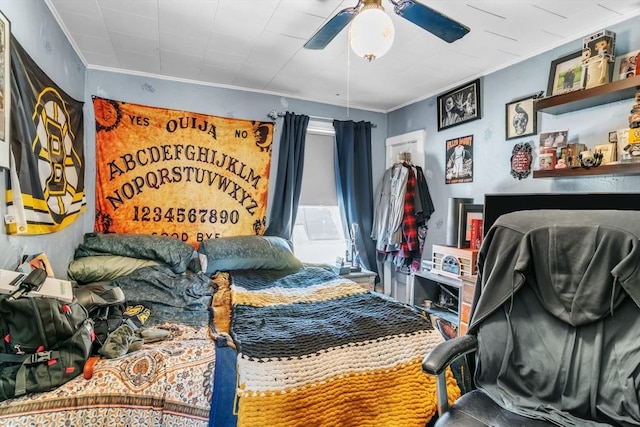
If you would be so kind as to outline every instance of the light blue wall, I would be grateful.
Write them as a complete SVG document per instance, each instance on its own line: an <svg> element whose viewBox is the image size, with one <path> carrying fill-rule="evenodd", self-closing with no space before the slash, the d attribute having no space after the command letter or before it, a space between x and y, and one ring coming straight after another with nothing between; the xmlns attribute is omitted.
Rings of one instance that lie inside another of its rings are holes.
<svg viewBox="0 0 640 427"><path fill-rule="evenodd" d="M421 129L426 129L425 172L436 210L428 224L429 228L423 258L430 259L431 244L443 244L446 240L446 220L448 199L452 197L469 197L479 204L483 203L484 194L491 193L601 192L640 192L640 176L613 176L545 179L529 177L519 181L510 175L510 157L515 143L532 141L535 148L534 165L537 159L538 135L506 141L505 136L505 104L522 97L546 90L551 61L583 48L580 39L505 69L481 78L482 119L437 132L437 121L436 96L413 104L388 114L389 137ZM538 113L538 132L569 129L569 142L581 142L590 146L607 142L609 131L628 127L628 118L633 101L629 99L611 104L556 116L544 113ZM474 167L472 183L452 184L446 185L444 174L446 140L467 135L474 135ZM616 32L616 52L623 53L640 48L640 17L636 17L607 29Z"/></svg>
<svg viewBox="0 0 640 427"><path fill-rule="evenodd" d="M91 96L95 95L110 99L145 105L182 110L225 117L264 121L269 121L267 114L273 110L280 112L290 111L299 114L306 114L312 117L333 118L340 120L369 121L377 125L372 131L374 167L374 176L382 174L384 166L384 143L387 133L386 114L353 109L349 109L349 115L346 114L346 108L274 95L202 85L100 70L88 70L86 80L85 102L91 105ZM269 201L270 206L271 197L277 189L274 189L280 134L281 118L276 123L270 176ZM85 133L88 141L86 155L88 159L95 159L95 125L85 120ZM87 188L95 188L95 164L87 165L93 169L87 172ZM94 193L89 196L89 203L95 207ZM92 121L93 111L90 107L89 113Z"/></svg>
<svg viewBox="0 0 640 427"><path fill-rule="evenodd" d="M84 99L85 67L71 46L46 5L42 0L0 0L0 11L10 20L12 34L45 73L72 97L78 100ZM54 271L60 277L66 277L66 268L73 255L73 251L87 229L92 211L90 206L87 213L83 214L80 219L63 230L54 234L33 236L6 236L4 225L0 227L0 269L15 269L22 255L44 252L50 257ZM0 218L4 219L6 212L6 200L5 193L8 176L7 171L0 171ZM89 114L85 105L85 115Z"/></svg>

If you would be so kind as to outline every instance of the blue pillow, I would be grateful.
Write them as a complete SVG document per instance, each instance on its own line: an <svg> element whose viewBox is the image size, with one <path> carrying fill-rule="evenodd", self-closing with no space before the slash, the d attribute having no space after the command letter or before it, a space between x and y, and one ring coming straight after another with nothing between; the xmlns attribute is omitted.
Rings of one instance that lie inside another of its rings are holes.
<svg viewBox="0 0 640 427"><path fill-rule="evenodd" d="M206 260L201 261L202 269L205 273L210 274L220 271L255 269L269 269L278 270L302 268L302 262L295 257L287 240L274 236L259 236L252 235L246 236L223 237L201 241L198 252L206 256Z"/></svg>
<svg viewBox="0 0 640 427"><path fill-rule="evenodd" d="M180 274L185 272L195 251L192 245L172 237L166 236L138 234L97 233L93 232L84 234L84 241L77 248L74 254L74 259L90 256L97 256L112 255L158 261L169 266L174 273Z"/></svg>

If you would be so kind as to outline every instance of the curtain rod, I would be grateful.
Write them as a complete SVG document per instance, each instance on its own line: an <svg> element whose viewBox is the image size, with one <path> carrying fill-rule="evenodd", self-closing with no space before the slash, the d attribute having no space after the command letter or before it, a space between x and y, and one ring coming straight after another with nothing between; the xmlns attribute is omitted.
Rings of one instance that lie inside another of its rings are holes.
<svg viewBox="0 0 640 427"><path fill-rule="evenodd" d="M278 117L282 117L287 113L281 112L276 112L274 109L267 114L267 118L268 117L275 121ZM331 121L331 122L335 119L333 118L317 116L313 116L309 116L310 119L326 121ZM374 123L371 123L372 127L375 128L378 126Z"/></svg>

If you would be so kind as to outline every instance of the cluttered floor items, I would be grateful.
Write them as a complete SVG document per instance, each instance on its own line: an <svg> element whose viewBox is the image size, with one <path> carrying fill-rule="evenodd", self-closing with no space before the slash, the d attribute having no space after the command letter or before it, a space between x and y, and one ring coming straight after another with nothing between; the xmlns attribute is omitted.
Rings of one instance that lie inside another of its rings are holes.
<svg viewBox="0 0 640 427"><path fill-rule="evenodd" d="M3 338L0 345L0 401L34 392L49 391L84 372L85 379L91 378L91 372L87 372L88 359L101 357L113 359L141 349L143 345L168 339L172 334L167 329L149 328L144 325L150 314L150 308L141 303L127 306L124 293L121 288L105 283L98 283L80 287L73 287L70 281L55 279L50 264L43 253L24 261L15 271L0 270L0 332Z"/></svg>
<svg viewBox="0 0 640 427"><path fill-rule="evenodd" d="M141 426L204 427L208 425L216 357L215 342L209 326L212 294L211 278L200 272L187 269L194 253L193 246L173 238L142 235L96 235L88 232L67 267L67 280L57 279L42 253L12 270L0 270L0 422L0 426L26 427L37 425L81 425L86 427ZM28 279L32 270L42 268L48 273L41 283L42 273L36 273ZM23 291L9 298L23 284Z"/></svg>

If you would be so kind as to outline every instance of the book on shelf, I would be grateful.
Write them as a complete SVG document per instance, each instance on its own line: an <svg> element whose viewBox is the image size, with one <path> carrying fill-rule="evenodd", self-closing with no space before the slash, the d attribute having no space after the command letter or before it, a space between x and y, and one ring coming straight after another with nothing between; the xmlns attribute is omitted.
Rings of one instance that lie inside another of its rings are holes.
<svg viewBox="0 0 640 427"><path fill-rule="evenodd" d="M470 242L470 249L475 250L479 250L482 242L483 236L483 219L471 219Z"/></svg>

